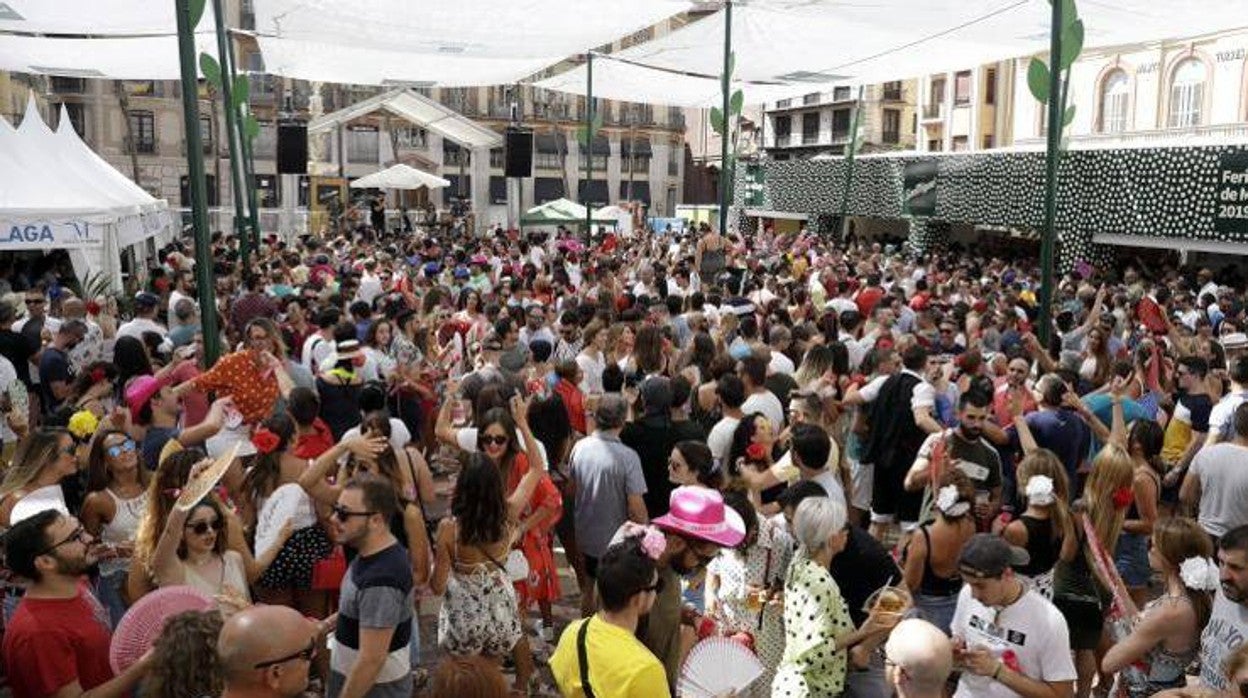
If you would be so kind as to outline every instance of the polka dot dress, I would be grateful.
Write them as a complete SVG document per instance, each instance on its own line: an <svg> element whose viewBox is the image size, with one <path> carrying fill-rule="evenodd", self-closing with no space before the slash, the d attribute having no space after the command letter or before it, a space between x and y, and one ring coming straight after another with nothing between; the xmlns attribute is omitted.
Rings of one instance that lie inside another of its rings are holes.
<svg viewBox="0 0 1248 698"><path fill-rule="evenodd" d="M314 525L294 532L279 552L273 562L264 572L256 584L260 588L276 590L312 588L313 568L315 563L329 556L334 546L321 525Z"/></svg>
<svg viewBox="0 0 1248 698"><path fill-rule="evenodd" d="M773 698L835 697L843 691L847 665L847 651L834 649L836 638L853 628L846 604L828 569L800 555L791 563L785 586L784 622L786 641L784 652L772 689Z"/></svg>

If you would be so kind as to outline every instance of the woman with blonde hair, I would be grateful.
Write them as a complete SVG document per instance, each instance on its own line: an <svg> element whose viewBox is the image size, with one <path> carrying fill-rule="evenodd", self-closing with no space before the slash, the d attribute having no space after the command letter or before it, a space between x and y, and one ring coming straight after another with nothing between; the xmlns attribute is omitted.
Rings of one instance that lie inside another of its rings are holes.
<svg viewBox="0 0 1248 698"><path fill-rule="evenodd" d="M1081 499L1075 506L1074 535L1064 540L1054 579L1054 603L1067 621L1078 676L1076 696L1086 698L1090 694L1097 667L1096 653L1103 631L1106 611L1110 603L1110 590L1116 587L1116 581L1104 577L1094 560L1093 544L1084 535L1083 521L1087 521L1100 546L1105 550L1112 550L1122 531L1127 509L1134 500L1132 487L1136 463L1125 446L1126 431L1123 425L1122 394L1116 391L1113 395L1113 427L1110 440L1096 456Z"/></svg>
<svg viewBox="0 0 1248 698"><path fill-rule="evenodd" d="M1010 544L1028 551L1029 559L1027 564L1016 569L1016 573L1027 580L1044 598L1053 599L1053 572L1060 556L1063 542L1074 535L1072 518L1067 505L1069 498L1069 487L1065 468L1056 455L1047 449L1035 449L1026 454L1017 467L1017 479L1020 499L1026 502L1026 508L1018 518L1008 522L1000 532Z"/></svg>
<svg viewBox="0 0 1248 698"><path fill-rule="evenodd" d="M64 493L60 486L62 480L78 472L77 449L72 433L64 429L45 427L34 431L18 444L12 462L0 483L0 526L12 526L11 515L15 506L25 497L37 491L45 490L50 500L58 501L61 508L68 514Z"/></svg>
<svg viewBox="0 0 1248 698"><path fill-rule="evenodd" d="M1158 521L1153 530L1152 545L1148 552L1149 566L1163 576L1165 592L1162 596L1146 604L1138 614L1128 608L1128 617L1134 617L1130 634L1118 640L1107 652L1102 662L1103 672L1118 673L1120 683L1129 698L1144 698L1165 689L1184 687L1186 669L1200 649L1200 635L1212 612L1212 596L1219 584L1217 564L1211 559L1214 552L1210 539L1196 522L1183 518L1166 518ZM1125 585L1120 585L1121 597L1129 598Z"/></svg>

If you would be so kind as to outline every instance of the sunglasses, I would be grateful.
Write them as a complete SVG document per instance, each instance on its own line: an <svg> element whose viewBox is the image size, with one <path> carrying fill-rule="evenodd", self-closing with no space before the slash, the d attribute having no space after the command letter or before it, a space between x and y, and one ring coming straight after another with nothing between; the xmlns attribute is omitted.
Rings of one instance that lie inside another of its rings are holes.
<svg viewBox="0 0 1248 698"><path fill-rule="evenodd" d="M332 512L335 518L340 522L344 523L353 517L368 517L378 512L373 511L351 511L337 504L332 507Z"/></svg>
<svg viewBox="0 0 1248 698"><path fill-rule="evenodd" d="M51 545L37 553L36 556L46 555L66 544L77 541L85 543L89 540L84 527L80 525L64 539L56 543Z"/></svg>
<svg viewBox="0 0 1248 698"><path fill-rule="evenodd" d="M106 454L110 457L115 458L119 457L122 453L127 453L135 451L136 445L134 441L128 438L120 442L106 448Z"/></svg>
<svg viewBox="0 0 1248 698"><path fill-rule="evenodd" d="M479 438L479 443L483 446L495 445L496 446L503 446L509 443L510 439L506 436L486 435L481 435Z"/></svg>
<svg viewBox="0 0 1248 698"><path fill-rule="evenodd" d="M205 535L211 530L215 532L221 531L224 526L223 520L219 518L210 521L200 521L190 524L185 527L197 535Z"/></svg>
<svg viewBox="0 0 1248 698"><path fill-rule="evenodd" d="M26 299L25 302L26 305L39 305L45 303L45 299Z"/></svg>
<svg viewBox="0 0 1248 698"><path fill-rule="evenodd" d="M281 657L276 659L260 662L253 665L253 669L262 669L281 664L297 659L305 662L309 662L316 658L318 651L316 638L313 638L306 647L292 654Z"/></svg>

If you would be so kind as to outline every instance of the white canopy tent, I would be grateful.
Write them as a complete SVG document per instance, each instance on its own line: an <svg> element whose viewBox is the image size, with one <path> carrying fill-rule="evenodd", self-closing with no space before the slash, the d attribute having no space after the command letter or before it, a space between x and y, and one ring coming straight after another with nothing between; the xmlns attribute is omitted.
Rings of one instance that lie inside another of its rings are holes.
<svg viewBox="0 0 1248 698"><path fill-rule="evenodd" d="M19 129L0 119L0 251L68 249L76 273L80 279L93 272L106 274L116 290L121 290L120 252L127 247L157 236L172 240L173 228L166 202L152 197L89 149L74 132L68 115L62 110L59 128L54 132L43 121L32 98L28 105Z"/></svg>
<svg viewBox="0 0 1248 698"><path fill-rule="evenodd" d="M735 55L734 79L742 82L748 104L830 89L833 84L869 84L970 67L995 60L1048 52L1050 9L1049 0L874 0L868 3L848 3L835 0L752 0L734 5L732 21L732 50ZM722 98L716 88L722 71L725 15L723 11L659 38L616 53L594 64L594 96L679 106L718 106ZM1153 41L1176 36L1194 36L1248 25L1248 0L1179 0L1163 3L1152 0L1116 0L1112 2L1081 2L1078 9L1086 27L1085 45L1100 47ZM585 68L581 66L537 83L539 87L581 94L586 90Z"/></svg>
<svg viewBox="0 0 1248 698"><path fill-rule="evenodd" d="M391 167L355 180L350 184L350 188L397 189L411 190L426 187L431 189L447 187L451 184L449 180L427 173L403 163L399 163Z"/></svg>

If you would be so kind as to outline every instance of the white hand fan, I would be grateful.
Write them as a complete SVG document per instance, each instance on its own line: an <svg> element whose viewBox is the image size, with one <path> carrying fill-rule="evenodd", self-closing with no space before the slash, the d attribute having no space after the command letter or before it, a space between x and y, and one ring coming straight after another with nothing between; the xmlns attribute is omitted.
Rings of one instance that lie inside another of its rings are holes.
<svg viewBox="0 0 1248 698"><path fill-rule="evenodd" d="M279 534L283 526L288 520L292 522L292 530L299 530L315 525L317 521L316 515L311 501L300 485L292 483L277 487L265 502L257 518L255 533L255 553L257 557L261 556L277 543Z"/></svg>
<svg viewBox="0 0 1248 698"><path fill-rule="evenodd" d="M214 601L204 593L188 586L171 586L158 589L145 595L131 607L121 619L112 635L109 657L111 666L116 674L122 673L141 658L152 646L161 633L167 620L178 614L189 611L208 611L214 607Z"/></svg>
<svg viewBox="0 0 1248 698"><path fill-rule="evenodd" d="M756 655L742 644L724 637L710 637L696 644L691 650L683 665L677 688L677 694L683 698L713 698L730 690L740 691L763 675L764 667Z"/></svg>

